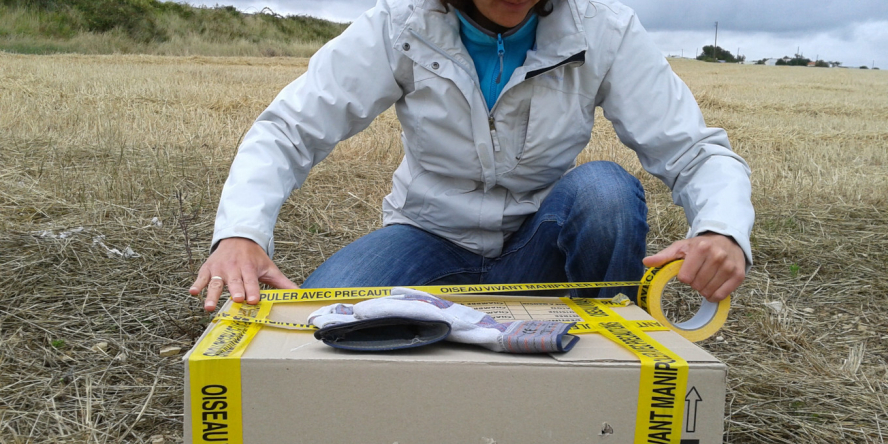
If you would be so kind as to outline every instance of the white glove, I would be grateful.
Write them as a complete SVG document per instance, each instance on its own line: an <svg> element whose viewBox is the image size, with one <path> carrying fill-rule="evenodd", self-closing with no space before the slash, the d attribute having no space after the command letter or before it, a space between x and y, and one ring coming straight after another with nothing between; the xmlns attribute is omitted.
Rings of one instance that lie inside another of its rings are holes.
<svg viewBox="0 0 888 444"><path fill-rule="evenodd" d="M336 304L319 309L310 315L308 322L322 328L363 321L386 319L403 319L419 321L446 322L450 327L449 341L480 345L493 351L515 353L541 353L569 351L580 338L566 333L574 325L553 321L514 321L501 324L485 313L441 299L424 292L407 288L392 288L392 296L367 300L356 304Z"/></svg>

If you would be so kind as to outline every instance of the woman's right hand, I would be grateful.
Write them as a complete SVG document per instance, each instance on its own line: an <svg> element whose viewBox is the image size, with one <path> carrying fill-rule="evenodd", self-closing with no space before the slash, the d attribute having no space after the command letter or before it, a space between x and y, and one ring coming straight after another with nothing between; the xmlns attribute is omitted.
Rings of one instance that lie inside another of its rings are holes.
<svg viewBox="0 0 888 444"><path fill-rule="evenodd" d="M190 294L197 296L206 287L207 295L204 304L205 311L211 312L215 310L223 289L227 285L233 301L242 302L246 299L247 304L258 304L260 297L260 282L279 288L294 289L299 287L283 274L259 245L250 239L233 237L221 240L216 248L199 270L197 278L189 290Z"/></svg>

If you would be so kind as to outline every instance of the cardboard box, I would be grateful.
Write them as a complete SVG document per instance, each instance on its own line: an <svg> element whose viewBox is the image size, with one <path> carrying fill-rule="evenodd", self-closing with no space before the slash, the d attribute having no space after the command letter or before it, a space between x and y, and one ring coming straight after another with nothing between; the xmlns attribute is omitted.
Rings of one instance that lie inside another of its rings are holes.
<svg viewBox="0 0 888 444"><path fill-rule="evenodd" d="M681 391L660 388L653 397L676 395L675 406L684 404L679 437L669 433L663 417L650 413L649 433L636 431L638 408L641 368L638 356L601 334L585 334L571 352L555 355L511 355L491 352L479 347L448 343L388 353L365 353L340 351L315 340L312 333L264 327L256 324L235 324L225 321L211 324L199 343L186 357L185 442L304 443L378 443L382 444L443 443L657 443L706 444L722 442L724 420L726 365L672 331L651 331L646 334L688 362L687 386ZM203 364L200 383L195 381L198 361L189 360L211 331L227 326L227 341L234 335L246 339L240 359L219 359ZM326 303L273 304L268 319L304 323L309 313ZM501 297L490 297L510 307L510 314L487 305L501 319L522 317L521 309L552 302L552 298ZM628 321L653 319L636 305L612 309ZM544 310L538 314L527 308L526 318L564 317L564 310ZM451 296L447 298L461 303L461 297Z"/></svg>

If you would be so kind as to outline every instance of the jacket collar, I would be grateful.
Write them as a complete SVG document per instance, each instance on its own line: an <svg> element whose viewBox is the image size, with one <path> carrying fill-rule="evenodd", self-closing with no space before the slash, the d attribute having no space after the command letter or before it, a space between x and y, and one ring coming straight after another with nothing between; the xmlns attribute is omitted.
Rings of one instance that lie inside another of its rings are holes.
<svg viewBox="0 0 888 444"><path fill-rule="evenodd" d="M396 37L394 42L396 50L419 62L425 55L418 48L414 51L405 50L404 43L418 39L431 46L433 51L440 52L470 68L475 67L459 36L459 21L454 10L447 11L439 0L409 0L407 17L400 23L393 23ZM587 44L576 0L553 0L554 10L549 16L539 18L536 37L536 50L529 53L524 65L515 71L531 72L557 65L587 49Z"/></svg>
<svg viewBox="0 0 888 444"><path fill-rule="evenodd" d="M460 32L462 37L467 38L477 44L485 45L491 42L496 45L497 38L498 34L486 29L479 24L475 22L472 18L457 11L456 13L461 22ZM527 16L521 23L501 34L505 42L509 42L512 38L522 39L530 34L531 32L536 33L536 24L538 21L538 16L534 13Z"/></svg>

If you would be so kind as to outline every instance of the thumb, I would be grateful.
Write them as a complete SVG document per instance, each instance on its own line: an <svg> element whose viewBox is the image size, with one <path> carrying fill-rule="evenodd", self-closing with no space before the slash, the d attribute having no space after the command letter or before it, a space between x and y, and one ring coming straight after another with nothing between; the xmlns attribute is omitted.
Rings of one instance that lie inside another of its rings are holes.
<svg viewBox="0 0 888 444"><path fill-rule="evenodd" d="M686 241L685 239L674 243L668 247L653 255L643 259L643 264L648 267L657 267L662 266L674 260L685 258L685 253L683 247Z"/></svg>
<svg viewBox="0 0 888 444"><path fill-rule="evenodd" d="M298 289L299 286L287 278L277 267L273 267L266 272L259 280L263 283L267 284L279 289Z"/></svg>

